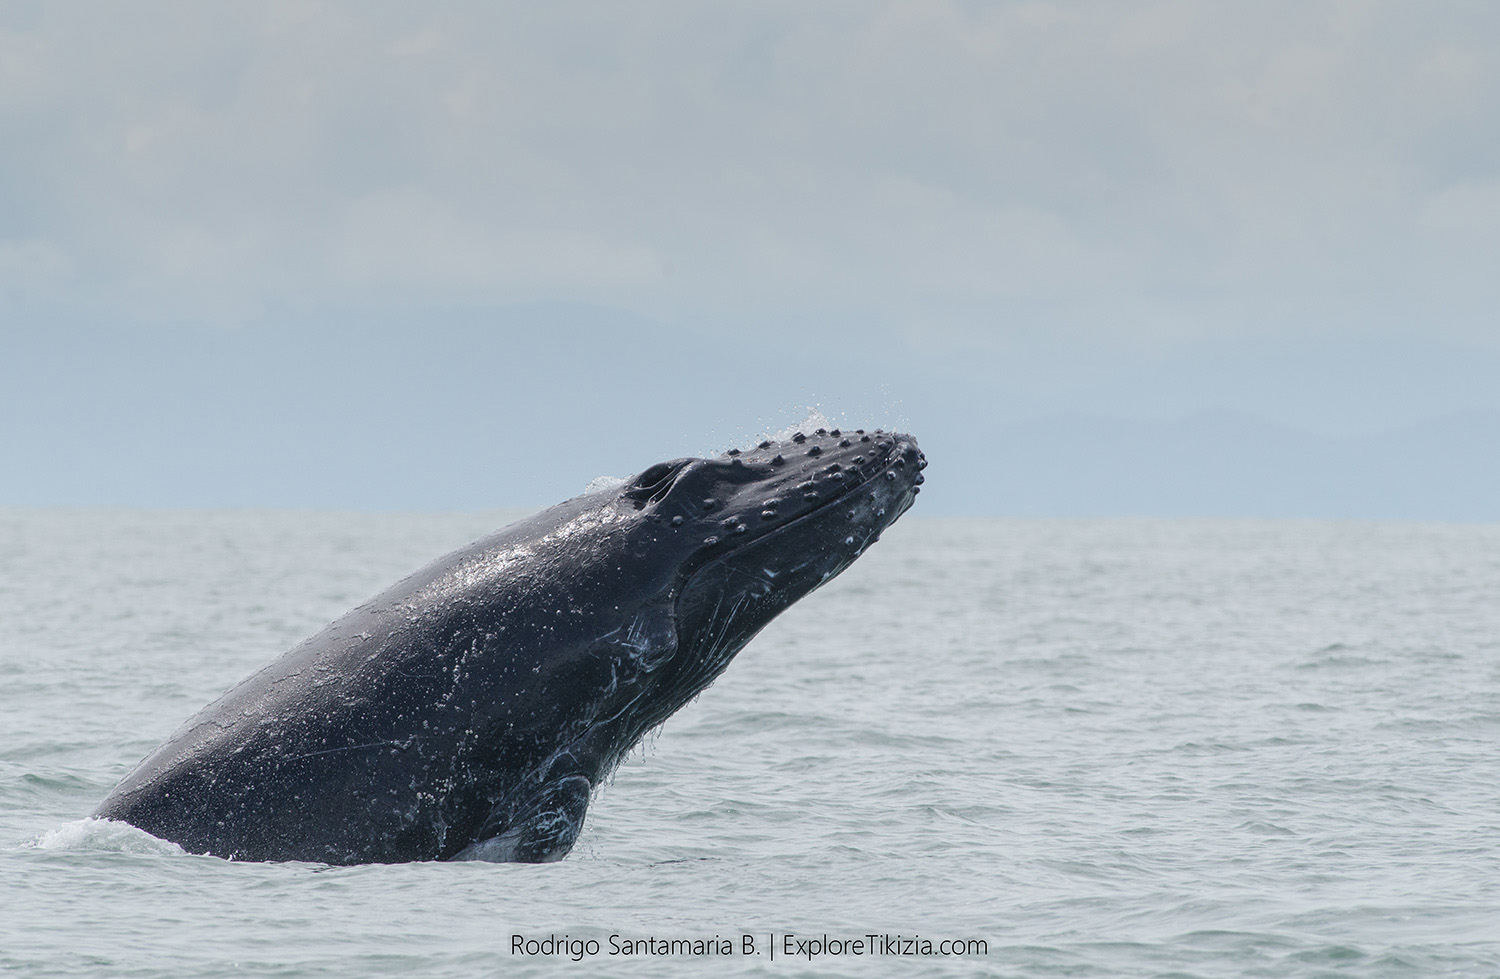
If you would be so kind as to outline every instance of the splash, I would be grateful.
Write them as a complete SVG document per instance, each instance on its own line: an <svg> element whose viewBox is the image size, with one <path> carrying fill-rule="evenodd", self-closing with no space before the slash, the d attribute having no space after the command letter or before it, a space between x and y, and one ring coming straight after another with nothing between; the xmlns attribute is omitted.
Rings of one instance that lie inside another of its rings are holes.
<svg viewBox="0 0 1500 979"><path fill-rule="evenodd" d="M786 441L799 431L810 435L820 428L829 429L840 427L839 422L832 421L817 404L804 407L805 416L801 421L778 429L769 428L776 422L768 422L764 419L759 420L761 425L760 434L749 435L745 434L732 435L727 440L729 445L747 451L753 448L763 441ZM706 448L696 454L709 458L719 455L725 450L721 448Z"/></svg>
<svg viewBox="0 0 1500 979"><path fill-rule="evenodd" d="M54 850L77 850L155 855L180 855L186 852L177 844L157 838L127 823L105 819L87 818L67 823L45 833L28 845L37 849Z"/></svg>
<svg viewBox="0 0 1500 979"><path fill-rule="evenodd" d="M774 441L784 441L789 439L798 432L811 433L820 428L825 429L831 429L837 427L817 406L808 406L806 418L798 424L786 427L778 431L764 434L762 438Z"/></svg>
<svg viewBox="0 0 1500 979"><path fill-rule="evenodd" d="M586 495L616 488L627 482L627 478L607 475L601 475L593 478L586 486L583 492Z"/></svg>

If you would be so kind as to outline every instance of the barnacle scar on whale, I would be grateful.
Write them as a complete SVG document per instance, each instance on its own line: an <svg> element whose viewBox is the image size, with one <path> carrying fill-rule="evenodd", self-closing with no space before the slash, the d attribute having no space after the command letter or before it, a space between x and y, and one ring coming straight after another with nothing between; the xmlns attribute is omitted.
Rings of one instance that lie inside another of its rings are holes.
<svg viewBox="0 0 1500 979"><path fill-rule="evenodd" d="M580 831L591 793L635 743L709 684L752 637L781 611L850 565L915 500L926 462L913 437L893 433L818 429L715 458L659 462L622 484L568 500L439 559L332 623L243 681L191 718L105 797L94 816L124 821L193 852L245 860L302 860L340 864L458 859L541 862L565 857Z"/></svg>

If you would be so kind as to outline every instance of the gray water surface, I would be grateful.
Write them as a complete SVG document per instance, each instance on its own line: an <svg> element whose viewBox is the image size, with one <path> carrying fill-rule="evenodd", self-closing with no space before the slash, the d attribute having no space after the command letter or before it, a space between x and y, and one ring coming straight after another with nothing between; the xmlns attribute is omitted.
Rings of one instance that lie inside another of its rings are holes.
<svg viewBox="0 0 1500 979"><path fill-rule="evenodd" d="M1500 526L1244 521L926 519L910 514L850 570L776 620L705 693L637 751L592 802L583 838L567 860L547 866L432 864L330 868L307 864L246 864L188 855L127 827L82 821L113 784L183 720L247 673L405 573L517 515L385 515L260 511L0 510L0 970L27 976L731 975L1300 976L1497 976L1500 960ZM984 942L982 955L786 957L785 934L850 940L870 933ZM610 937L733 940L734 955L610 955ZM598 940L601 952L583 961L512 953L512 935ZM756 936L758 955L742 955L742 935Z"/></svg>

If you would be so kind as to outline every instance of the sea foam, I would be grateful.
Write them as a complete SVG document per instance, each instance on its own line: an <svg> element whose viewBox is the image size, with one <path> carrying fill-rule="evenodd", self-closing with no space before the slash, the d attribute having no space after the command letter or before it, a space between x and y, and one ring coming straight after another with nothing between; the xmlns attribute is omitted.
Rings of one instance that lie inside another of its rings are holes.
<svg viewBox="0 0 1500 979"><path fill-rule="evenodd" d="M186 853L179 845L156 837L127 823L108 819L87 818L66 823L55 829L46 832L30 843L33 848L52 850L80 850L158 855L178 855Z"/></svg>

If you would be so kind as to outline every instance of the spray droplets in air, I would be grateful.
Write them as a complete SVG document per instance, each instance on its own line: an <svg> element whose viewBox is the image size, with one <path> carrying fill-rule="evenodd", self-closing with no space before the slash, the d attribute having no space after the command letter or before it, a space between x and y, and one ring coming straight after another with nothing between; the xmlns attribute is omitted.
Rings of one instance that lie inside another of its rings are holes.
<svg viewBox="0 0 1500 979"><path fill-rule="evenodd" d="M822 429L831 429L837 427L817 406L809 406L804 420L796 425L789 426L773 433L768 433L765 437L775 441L783 441L788 440L798 432L810 433Z"/></svg>
<svg viewBox="0 0 1500 979"><path fill-rule="evenodd" d="M627 478L607 475L599 475L590 480L583 491L585 495L617 488L627 483Z"/></svg>

